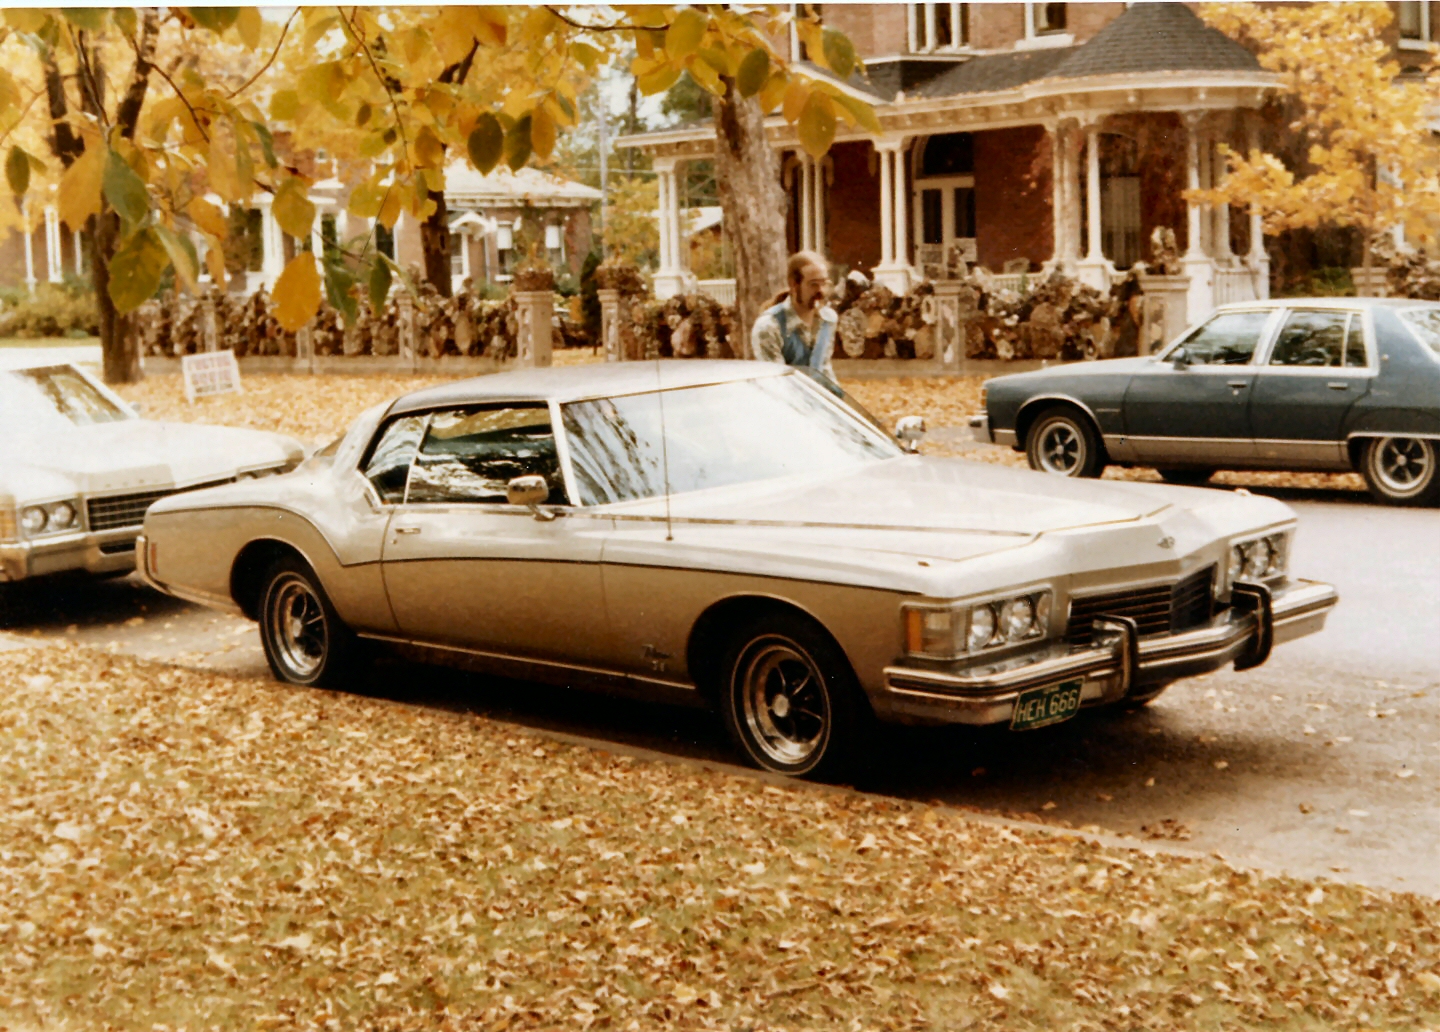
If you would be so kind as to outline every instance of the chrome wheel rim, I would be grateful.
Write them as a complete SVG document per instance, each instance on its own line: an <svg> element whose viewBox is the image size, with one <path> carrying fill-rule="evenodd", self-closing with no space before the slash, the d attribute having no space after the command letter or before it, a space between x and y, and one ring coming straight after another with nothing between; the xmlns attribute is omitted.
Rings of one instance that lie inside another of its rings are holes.
<svg viewBox="0 0 1440 1032"><path fill-rule="evenodd" d="M1037 439L1036 456L1043 471L1074 477L1083 464L1085 459L1085 443L1082 436L1072 424L1064 421L1057 421L1042 428Z"/></svg>
<svg viewBox="0 0 1440 1032"><path fill-rule="evenodd" d="M315 675L324 663L328 648L328 629L320 600L310 584L295 574L286 574L271 585L266 613L266 634L282 664L296 677L303 680Z"/></svg>
<svg viewBox="0 0 1440 1032"><path fill-rule="evenodd" d="M826 745L831 725L830 703L819 669L804 651L784 640L769 640L752 647L739 671L741 719L750 739L766 760L788 767L800 766L818 754Z"/></svg>
<svg viewBox="0 0 1440 1032"><path fill-rule="evenodd" d="M1417 439L1400 437L1387 437L1380 440L1372 451L1371 468L1374 478L1387 493L1397 496L1408 496L1422 491L1433 477L1435 461L1433 451L1428 442Z"/></svg>

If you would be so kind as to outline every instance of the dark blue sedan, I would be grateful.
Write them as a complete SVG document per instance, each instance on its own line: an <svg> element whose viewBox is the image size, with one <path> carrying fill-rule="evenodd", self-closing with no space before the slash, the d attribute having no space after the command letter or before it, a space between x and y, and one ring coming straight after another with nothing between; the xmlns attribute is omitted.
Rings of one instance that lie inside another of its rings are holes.
<svg viewBox="0 0 1440 1032"><path fill-rule="evenodd" d="M1361 472L1376 499L1396 505L1434 504L1440 494L1440 304L1406 300L1306 298L1224 305L1158 355L1073 364L995 378L986 383L986 412L970 421L977 439L1023 449L1032 468L1066 476L1097 477L1107 464L1154 466L1168 482L1202 485L1218 469Z"/></svg>

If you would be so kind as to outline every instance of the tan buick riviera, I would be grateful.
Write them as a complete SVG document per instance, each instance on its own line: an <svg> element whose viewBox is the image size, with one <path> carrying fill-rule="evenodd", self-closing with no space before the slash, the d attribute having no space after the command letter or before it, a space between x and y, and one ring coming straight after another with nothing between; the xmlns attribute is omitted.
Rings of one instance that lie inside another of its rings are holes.
<svg viewBox="0 0 1440 1032"><path fill-rule="evenodd" d="M685 361L510 372L422 390L365 413L343 437L288 475L164 498L148 511L138 556L142 575L160 590L256 618L274 676L297 685L338 685L375 642L516 677L716 705L741 749L760 767L792 775L837 776L864 753L869 722L1005 724L1018 731L1061 722L1083 707L1146 702L1175 680L1234 663L1237 670L1264 663L1273 645L1320 630L1337 597L1331 586L1292 577L1287 566L1296 517L1282 502L1235 492L1136 483L1063 480L1026 470L913 454L866 415L789 368L749 362Z"/></svg>

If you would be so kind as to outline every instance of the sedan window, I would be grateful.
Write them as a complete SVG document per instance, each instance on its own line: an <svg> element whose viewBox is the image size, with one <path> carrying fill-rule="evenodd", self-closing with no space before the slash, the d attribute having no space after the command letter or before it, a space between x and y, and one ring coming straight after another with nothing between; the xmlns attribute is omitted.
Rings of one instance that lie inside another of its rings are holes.
<svg viewBox="0 0 1440 1032"><path fill-rule="evenodd" d="M1420 341L1431 349L1436 355L1440 357L1440 307L1417 307L1400 310L1397 315Z"/></svg>
<svg viewBox="0 0 1440 1032"><path fill-rule="evenodd" d="M1245 365L1250 363L1270 315L1268 310L1219 313L1179 343L1178 347L1183 347L1189 364Z"/></svg>
<svg viewBox="0 0 1440 1032"><path fill-rule="evenodd" d="M1271 366L1314 367L1339 367L1343 365L1365 366L1363 334L1354 313L1339 311L1302 311L1290 313L1276 341L1270 360Z"/></svg>
<svg viewBox="0 0 1440 1032"><path fill-rule="evenodd" d="M567 504L549 412L546 407L510 407L502 408L470 408L434 412L412 468L406 500L410 503L506 503L508 481L523 475L543 475L550 487L549 504Z"/></svg>
<svg viewBox="0 0 1440 1032"><path fill-rule="evenodd" d="M370 481L384 503L397 504L403 501L411 463L425 428L426 416L412 415L395 419L385 426L373 448L364 469L364 474Z"/></svg>
<svg viewBox="0 0 1440 1032"><path fill-rule="evenodd" d="M787 375L573 403L563 407L563 417L579 500L586 505L655 497L716 487L801 473L840 472L868 462L901 455L893 439L843 410L801 376Z"/></svg>

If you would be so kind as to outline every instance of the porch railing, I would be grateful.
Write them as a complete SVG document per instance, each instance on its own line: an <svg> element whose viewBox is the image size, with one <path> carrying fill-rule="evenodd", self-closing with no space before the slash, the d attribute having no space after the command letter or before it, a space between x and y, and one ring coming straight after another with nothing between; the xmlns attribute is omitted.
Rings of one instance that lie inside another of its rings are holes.
<svg viewBox="0 0 1440 1032"><path fill-rule="evenodd" d="M1237 269L1216 269L1214 283L1214 304L1218 306L1226 303L1251 301L1261 299L1256 289L1256 274L1246 267Z"/></svg>
<svg viewBox="0 0 1440 1032"><path fill-rule="evenodd" d="M698 290L702 293L708 295L721 304L727 305L734 304L736 299L736 283L734 279L702 279L697 281Z"/></svg>

